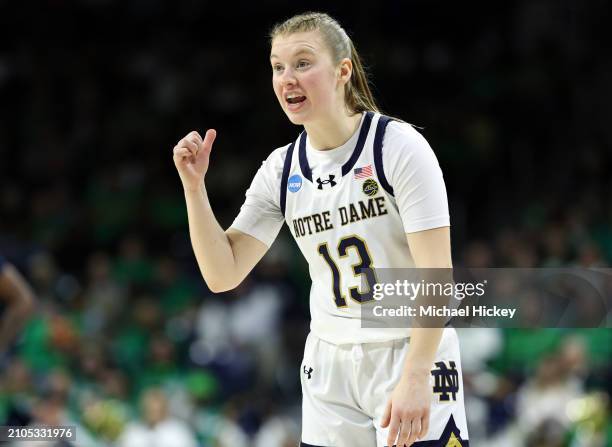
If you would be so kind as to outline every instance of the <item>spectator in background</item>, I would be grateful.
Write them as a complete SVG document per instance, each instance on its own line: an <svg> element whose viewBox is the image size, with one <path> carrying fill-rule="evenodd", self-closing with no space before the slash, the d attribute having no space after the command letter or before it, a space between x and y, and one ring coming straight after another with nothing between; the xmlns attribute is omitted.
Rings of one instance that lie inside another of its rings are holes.
<svg viewBox="0 0 612 447"><path fill-rule="evenodd" d="M185 422L174 418L169 414L167 397L163 391L159 389L151 388L144 392L141 402L141 407L143 418L143 422L128 424L117 442L118 447L197 447L197 442L194 434Z"/></svg>
<svg viewBox="0 0 612 447"><path fill-rule="evenodd" d="M90 254L87 260L87 281L84 293L86 304L83 314L84 326L88 336L97 336L103 333L115 321L120 317L122 310L122 304L125 303L127 292L112 276L112 261L110 256L105 252L99 251Z"/></svg>
<svg viewBox="0 0 612 447"><path fill-rule="evenodd" d="M14 266L9 263L0 255L0 303L4 303L4 308L0 316L0 358L8 349L12 340L14 339L28 317L33 311L35 303L34 293L31 288Z"/></svg>
<svg viewBox="0 0 612 447"><path fill-rule="evenodd" d="M57 427L69 425L71 421L67 420L65 403L62 399L53 395L49 395L38 400L32 410L33 419L28 427L33 428L42 426L51 427ZM16 447L75 447L73 443L64 439L59 440L37 440L17 441L10 445Z"/></svg>
<svg viewBox="0 0 612 447"><path fill-rule="evenodd" d="M530 379L517 391L517 415L519 426L524 432L529 433L535 432L540 426L548 421L555 421L567 428L570 422L566 413L566 406L568 402L579 397L583 391L583 385L581 381L574 377L565 359L559 353L542 358L535 372L535 376Z"/></svg>

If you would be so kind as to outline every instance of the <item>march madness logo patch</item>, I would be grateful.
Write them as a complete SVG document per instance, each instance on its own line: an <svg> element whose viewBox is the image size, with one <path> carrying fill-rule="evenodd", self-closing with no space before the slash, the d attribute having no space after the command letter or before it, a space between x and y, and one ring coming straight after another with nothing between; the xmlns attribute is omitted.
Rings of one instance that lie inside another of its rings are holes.
<svg viewBox="0 0 612 447"><path fill-rule="evenodd" d="M373 179L368 179L363 183L362 188L363 192L368 196L373 196L378 192L379 188L379 186L377 182Z"/></svg>

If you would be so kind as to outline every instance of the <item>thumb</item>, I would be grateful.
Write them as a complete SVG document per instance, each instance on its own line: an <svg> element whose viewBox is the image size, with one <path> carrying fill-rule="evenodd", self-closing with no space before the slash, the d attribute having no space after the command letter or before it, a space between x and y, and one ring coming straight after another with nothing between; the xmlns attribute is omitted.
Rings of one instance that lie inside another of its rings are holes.
<svg viewBox="0 0 612 447"><path fill-rule="evenodd" d="M216 130L212 129L208 129L206 132L204 139L201 145L201 149L206 153L210 153L212 149L213 142L215 141L216 137Z"/></svg>
<svg viewBox="0 0 612 447"><path fill-rule="evenodd" d="M390 399L387 404L381 420L381 428L385 428L389 425L391 417L392 403Z"/></svg>

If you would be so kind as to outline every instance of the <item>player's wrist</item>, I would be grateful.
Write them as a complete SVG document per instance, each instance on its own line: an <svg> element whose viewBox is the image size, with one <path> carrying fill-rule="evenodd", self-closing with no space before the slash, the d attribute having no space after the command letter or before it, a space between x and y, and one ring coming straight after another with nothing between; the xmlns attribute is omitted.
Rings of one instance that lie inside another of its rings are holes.
<svg viewBox="0 0 612 447"><path fill-rule="evenodd" d="M207 193L206 192L206 190L205 185L203 179L202 181L195 185L187 185L183 184L183 187L185 195L191 195L196 196Z"/></svg>
<svg viewBox="0 0 612 447"><path fill-rule="evenodd" d="M403 376L402 374L402 379L412 382L417 381L428 380L431 373L430 369L425 367L419 366L412 366L414 367L409 367L405 369Z"/></svg>

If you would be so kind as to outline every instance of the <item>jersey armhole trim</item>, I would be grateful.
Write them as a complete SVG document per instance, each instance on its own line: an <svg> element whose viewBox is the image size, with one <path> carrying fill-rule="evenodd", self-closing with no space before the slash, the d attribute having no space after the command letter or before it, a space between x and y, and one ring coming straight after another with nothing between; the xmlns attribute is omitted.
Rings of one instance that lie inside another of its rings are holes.
<svg viewBox="0 0 612 447"><path fill-rule="evenodd" d="M288 180L292 162L294 148L295 146L295 140L289 147L285 158L281 180L280 201L281 212L285 217L286 197L288 184Z"/></svg>
<svg viewBox="0 0 612 447"><path fill-rule="evenodd" d="M394 191L387 179L384 172L383 159L382 153L384 136L386 131L387 126L392 119L390 117L382 115L379 119L377 125L373 146L374 156L374 162L377 175L383 189L392 196L394 196Z"/></svg>

